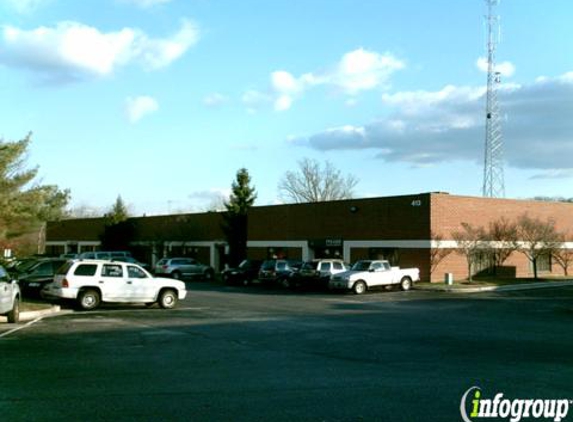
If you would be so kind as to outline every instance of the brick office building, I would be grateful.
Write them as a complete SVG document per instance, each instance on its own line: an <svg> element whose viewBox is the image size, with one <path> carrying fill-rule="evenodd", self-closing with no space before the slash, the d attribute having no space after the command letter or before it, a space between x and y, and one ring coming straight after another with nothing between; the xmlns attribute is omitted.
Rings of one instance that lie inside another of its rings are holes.
<svg viewBox="0 0 573 422"><path fill-rule="evenodd" d="M457 196L441 193L425 193L416 195L347 200L316 203L253 207L248 215L248 257L255 258L285 257L305 260L322 257L339 257L349 262L364 258L384 258L401 267L418 267L424 280L430 280L430 251L434 248L456 249L451 233L460 230L462 222L484 227L503 216L511 220L524 214L544 220L553 219L558 231L568 235L567 247L573 248L573 204ZM221 226L222 218L220 213L209 213L132 218L135 229L132 250L139 259L152 262L164 256L192 256L219 269L225 264L226 245ZM79 219L50 223L47 228L46 253L53 254L92 250L99 248L99 238L104 228L102 219ZM467 265L464 257L452 252L437 267L432 274L432 281L442 281L446 271L452 273L456 279L467 278ZM530 263L523 254L515 252L504 265L506 273L521 277L531 276ZM553 265L549 257L540 268L545 273L562 274L560 267ZM444 241L436 242L435 235L440 235ZM478 271L487 269L482 265Z"/></svg>

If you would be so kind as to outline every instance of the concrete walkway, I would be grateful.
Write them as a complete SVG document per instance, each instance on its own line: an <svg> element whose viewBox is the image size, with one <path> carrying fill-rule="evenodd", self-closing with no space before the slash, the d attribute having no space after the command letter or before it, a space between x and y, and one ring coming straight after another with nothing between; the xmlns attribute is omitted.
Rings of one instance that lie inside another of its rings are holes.
<svg viewBox="0 0 573 422"><path fill-rule="evenodd" d="M502 292L509 291L530 290L547 288L564 287L573 286L573 281L556 281L554 282L543 282L525 283L502 285L497 286L493 285L488 286L454 285L447 285L443 283L437 283L434 285L425 285L422 287L413 287L418 290L436 291L440 291L454 293L473 293L497 291Z"/></svg>

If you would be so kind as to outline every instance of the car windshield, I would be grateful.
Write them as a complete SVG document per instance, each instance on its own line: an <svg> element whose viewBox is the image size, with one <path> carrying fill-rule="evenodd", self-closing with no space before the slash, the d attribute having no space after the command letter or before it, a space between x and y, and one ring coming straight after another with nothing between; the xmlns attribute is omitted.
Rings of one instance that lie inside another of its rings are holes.
<svg viewBox="0 0 573 422"><path fill-rule="evenodd" d="M275 261L265 261L262 265L261 269L266 270L273 270L275 267Z"/></svg>
<svg viewBox="0 0 573 422"><path fill-rule="evenodd" d="M352 266L351 270L356 271L366 271L370 268L371 262L372 261L358 261Z"/></svg>
<svg viewBox="0 0 573 422"><path fill-rule="evenodd" d="M311 261L307 261L302 265L301 269L306 270L315 270L317 266L317 262Z"/></svg>

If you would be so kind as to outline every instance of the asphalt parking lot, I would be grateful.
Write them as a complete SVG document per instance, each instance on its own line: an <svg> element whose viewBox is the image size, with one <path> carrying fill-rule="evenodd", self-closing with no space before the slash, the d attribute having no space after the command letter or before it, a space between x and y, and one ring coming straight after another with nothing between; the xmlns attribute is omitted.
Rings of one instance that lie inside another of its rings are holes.
<svg viewBox="0 0 573 422"><path fill-rule="evenodd" d="M172 311L137 306L106 306L94 312L72 312L17 326L17 332L6 324L0 325L0 351L2 358L0 385L0 414L5 421L115 420L138 421L456 421L460 420L460 402L465 391L478 385L486 397L501 392L512 398L573 398L573 334L573 287L529 291L464 295L439 292L379 292L358 296L350 294L298 293L190 282L188 298Z"/></svg>

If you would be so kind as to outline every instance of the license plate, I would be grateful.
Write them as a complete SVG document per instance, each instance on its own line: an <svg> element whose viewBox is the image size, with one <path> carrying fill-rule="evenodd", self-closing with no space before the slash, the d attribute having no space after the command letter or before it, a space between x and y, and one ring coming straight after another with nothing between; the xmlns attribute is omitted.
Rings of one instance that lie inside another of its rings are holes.
<svg viewBox="0 0 573 422"><path fill-rule="evenodd" d="M32 287L39 287L40 285L40 283L29 283L29 286Z"/></svg>

